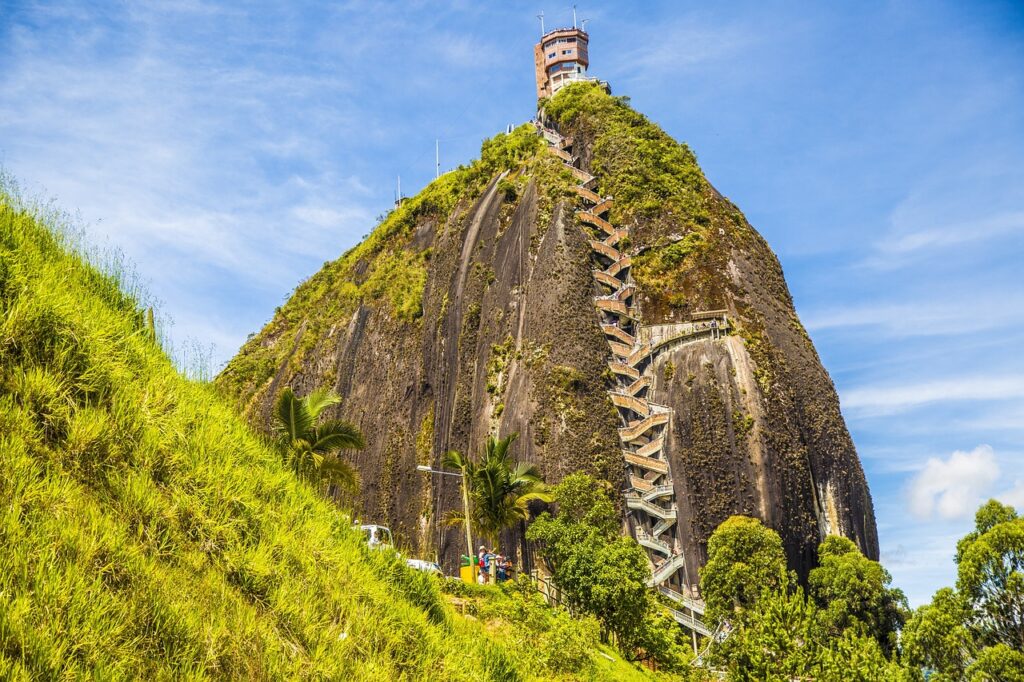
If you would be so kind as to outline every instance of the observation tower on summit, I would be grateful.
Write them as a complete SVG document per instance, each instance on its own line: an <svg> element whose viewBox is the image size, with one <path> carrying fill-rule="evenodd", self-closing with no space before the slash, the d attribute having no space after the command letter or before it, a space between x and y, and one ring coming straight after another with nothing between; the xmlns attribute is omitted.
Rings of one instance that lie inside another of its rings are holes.
<svg viewBox="0 0 1024 682"><path fill-rule="evenodd" d="M576 27L574 10L574 26L570 28L558 28L544 33L543 14L540 15L542 36L534 48L537 95L538 99L550 97L562 87L570 82L595 79L587 76L587 69L589 65L588 46L589 36L585 31Z"/></svg>

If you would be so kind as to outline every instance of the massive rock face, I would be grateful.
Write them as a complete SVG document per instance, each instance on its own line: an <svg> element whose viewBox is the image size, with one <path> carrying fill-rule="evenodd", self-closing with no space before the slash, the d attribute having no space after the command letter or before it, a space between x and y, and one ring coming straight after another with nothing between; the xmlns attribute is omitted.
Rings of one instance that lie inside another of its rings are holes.
<svg viewBox="0 0 1024 682"><path fill-rule="evenodd" d="M389 524L403 545L453 561L463 544L458 531L443 524L444 513L460 506L457 479L417 473L416 464L437 464L448 449L477 454L489 432L519 432L516 457L539 464L550 483L580 469L606 479L623 492L630 487L617 431L624 419L610 401L609 345L594 306L594 297L608 292L595 279L590 230L576 218L575 180L529 126L485 144L480 162L446 175L388 217L367 241L308 280L225 369L217 383L266 428L275 395L288 384L301 394L321 385L332 385L345 399L337 414L358 423L370 443L365 451L345 454L359 469L362 484L356 512L365 520ZM725 309L734 333L667 345L649 357L647 399L671 409L664 438L678 512L675 539L686 561L681 573L694 583L709 534L731 513L757 516L781 533L792 567L803 574L813 566L816 543L828 532L849 536L873 559L879 554L871 499L833 387L797 317L777 259L736 208L707 183L688 149L602 90L583 84L566 88L547 106L548 123L574 142L568 160L591 173L600 196L616 195L608 219L629 229L617 248L632 255L639 336L656 340L685 324L698 310Z"/></svg>

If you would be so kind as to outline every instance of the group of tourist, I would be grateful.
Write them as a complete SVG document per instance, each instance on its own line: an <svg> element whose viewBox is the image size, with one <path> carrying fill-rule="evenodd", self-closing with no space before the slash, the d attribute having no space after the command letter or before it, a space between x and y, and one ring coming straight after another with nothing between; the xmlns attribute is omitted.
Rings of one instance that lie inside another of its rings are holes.
<svg viewBox="0 0 1024 682"><path fill-rule="evenodd" d="M499 583L509 579L512 574L512 563L509 557L499 554L481 545L478 550L477 559L478 574L477 579L478 584L488 584L493 581Z"/></svg>

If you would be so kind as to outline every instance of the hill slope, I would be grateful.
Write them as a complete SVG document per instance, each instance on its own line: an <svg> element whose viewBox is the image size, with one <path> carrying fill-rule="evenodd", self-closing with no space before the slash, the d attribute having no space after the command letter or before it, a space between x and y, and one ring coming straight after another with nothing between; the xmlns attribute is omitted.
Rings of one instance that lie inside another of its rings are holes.
<svg viewBox="0 0 1024 682"><path fill-rule="evenodd" d="M539 464L551 482L574 470L586 470L636 493L627 522L637 537L657 535L645 546L678 559L672 587L693 586L712 529L733 513L760 517L781 533L791 565L803 574L815 563L815 546L827 532L850 536L870 558L878 553L872 501L831 382L798 320L778 260L738 209L708 184L689 149L597 86L579 84L564 88L545 107L551 149L530 125L484 143L480 161L443 176L388 217L367 240L305 282L217 378L219 386L263 426L277 392L286 384L303 393L318 385L334 386L346 400L337 411L360 425L374 445L351 458L363 475L363 514L393 526L410 542L453 560L460 547L458 534L439 525L438 516L459 505L456 483L418 475L414 465L437 462L449 448L475 454L489 431L520 432L518 457ZM706 310L716 310L730 333L711 332L698 321Z"/></svg>
<svg viewBox="0 0 1024 682"><path fill-rule="evenodd" d="M528 665L532 653L510 650L476 624L452 613L430 577L410 571L385 553L366 550L342 513L283 468L277 455L206 386L182 378L154 341L134 298L68 248L66 238L28 211L0 185L0 547L0 678L193 679L517 679L550 673ZM593 663L611 679L643 674L624 663L617 669L602 658Z"/></svg>

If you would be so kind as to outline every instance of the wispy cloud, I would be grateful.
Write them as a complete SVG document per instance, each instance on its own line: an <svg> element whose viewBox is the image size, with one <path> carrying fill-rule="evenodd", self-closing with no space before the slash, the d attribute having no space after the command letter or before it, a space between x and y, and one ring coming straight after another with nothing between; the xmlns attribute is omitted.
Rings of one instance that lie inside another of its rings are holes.
<svg viewBox="0 0 1024 682"><path fill-rule="evenodd" d="M975 334L1002 328L1018 328L1024 321L1024 299L1013 292L999 298L979 296L937 301L932 299L898 303L883 299L869 304L859 303L824 309L813 309L800 316L810 331L820 331L861 328L891 338Z"/></svg>
<svg viewBox="0 0 1024 682"><path fill-rule="evenodd" d="M890 269L903 266L911 259L968 245L976 247L985 241L1014 234L1024 234L1024 210L1011 210L962 221L928 226L921 229L896 229L874 245L873 252L863 261L863 265L879 269Z"/></svg>
<svg viewBox="0 0 1024 682"><path fill-rule="evenodd" d="M893 383L855 387L841 392L841 402L844 408L869 416L873 415L890 414L931 403L961 401L994 401L1024 398L1024 375L974 375L947 379L910 383Z"/></svg>
<svg viewBox="0 0 1024 682"><path fill-rule="evenodd" d="M372 226L373 208L367 187L355 173L343 171L322 141L328 136L366 140L381 136L373 119L361 118L348 101L338 98L353 87L344 73L295 72L289 64L264 60L260 32L244 40L232 35L221 43L221 60L214 66L198 40L219 23L227 34L250 21L245 14L216 3L191 2L99 11L78 6L75 16L58 18L87 29L71 31L58 22L49 34L13 28L4 70L0 70L0 158L41 194L55 196L63 205L80 207L91 234L118 243L149 277L174 316L187 323L176 324L172 333L179 347L188 335L203 334L215 345L218 362L229 357L243 333L202 325L201 318L223 318L206 290L181 286L183 281L204 282L228 274L238 288L262 292L288 289L308 271L297 264L328 260ZM176 46L181 31L193 33L194 42Z"/></svg>

